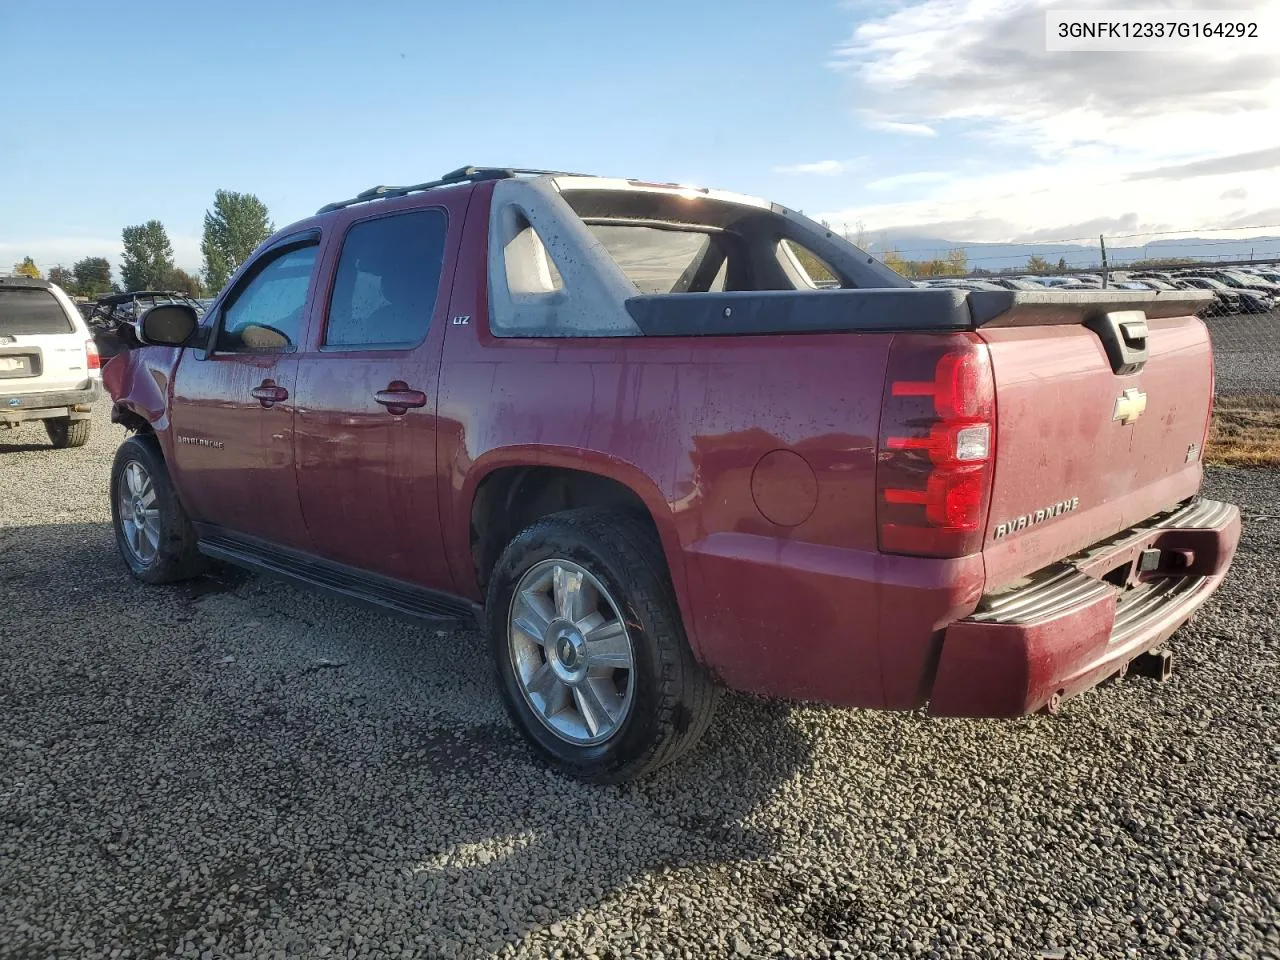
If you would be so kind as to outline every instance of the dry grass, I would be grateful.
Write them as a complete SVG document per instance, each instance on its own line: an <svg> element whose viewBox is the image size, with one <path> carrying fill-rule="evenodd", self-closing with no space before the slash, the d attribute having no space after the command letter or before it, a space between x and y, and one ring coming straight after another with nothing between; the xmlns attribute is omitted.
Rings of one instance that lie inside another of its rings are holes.
<svg viewBox="0 0 1280 960"><path fill-rule="evenodd" d="M1217 397L1205 458L1207 463L1218 465L1243 466L1280 466L1280 397L1273 396Z"/></svg>

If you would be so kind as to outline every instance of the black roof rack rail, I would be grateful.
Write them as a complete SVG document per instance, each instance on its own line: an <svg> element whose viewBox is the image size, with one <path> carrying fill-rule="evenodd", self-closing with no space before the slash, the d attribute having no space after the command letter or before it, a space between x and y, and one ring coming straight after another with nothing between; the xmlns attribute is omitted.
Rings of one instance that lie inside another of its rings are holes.
<svg viewBox="0 0 1280 960"><path fill-rule="evenodd" d="M396 198L412 193L425 191L433 188L467 182L477 182L526 176L552 175L557 176L587 176L563 171L510 167L506 168L492 167L464 166L448 173L439 179L409 186L393 186L381 185L373 187L348 200L328 204L319 209L316 215L320 215L372 200Z"/></svg>

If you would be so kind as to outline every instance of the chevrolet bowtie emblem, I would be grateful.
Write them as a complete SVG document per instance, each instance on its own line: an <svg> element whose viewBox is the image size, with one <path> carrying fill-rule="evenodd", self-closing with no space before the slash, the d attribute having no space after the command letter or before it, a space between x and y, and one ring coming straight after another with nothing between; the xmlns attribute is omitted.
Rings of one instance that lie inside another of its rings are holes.
<svg viewBox="0 0 1280 960"><path fill-rule="evenodd" d="M1147 395L1133 387L1123 391L1121 395L1116 400L1113 413L1113 420L1126 424L1130 424L1137 420L1145 410L1147 405Z"/></svg>

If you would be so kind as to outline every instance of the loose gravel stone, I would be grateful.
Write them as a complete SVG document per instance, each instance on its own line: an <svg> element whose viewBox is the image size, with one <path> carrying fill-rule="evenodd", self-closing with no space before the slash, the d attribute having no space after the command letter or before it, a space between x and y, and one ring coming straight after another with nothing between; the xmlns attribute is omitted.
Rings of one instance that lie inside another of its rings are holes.
<svg viewBox="0 0 1280 960"><path fill-rule="evenodd" d="M1066 703L1062 715L996 723L792 706L730 695L703 746L685 762L639 784L603 789L560 779L533 761L500 710L481 639L472 631L419 628L290 586L225 570L178 588L145 588L127 577L112 540L105 486L119 431L100 408L88 448L54 452L38 427L0 435L0 958L587 957L1280 957L1277 688L1280 671L1280 472L1218 470L1209 475L1206 492L1242 505L1246 533L1229 582L1173 640L1174 678L1110 683Z"/></svg>

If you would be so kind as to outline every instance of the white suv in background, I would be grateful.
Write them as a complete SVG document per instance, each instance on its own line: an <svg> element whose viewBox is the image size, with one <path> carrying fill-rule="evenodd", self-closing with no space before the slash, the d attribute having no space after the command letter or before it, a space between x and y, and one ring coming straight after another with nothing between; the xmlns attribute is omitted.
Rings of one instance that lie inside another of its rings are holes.
<svg viewBox="0 0 1280 960"><path fill-rule="evenodd" d="M59 286L25 277L0 277L0 430L13 429L28 421L41 420L55 448L83 446L89 438L91 407L102 391L99 355L85 323L76 307Z"/></svg>

